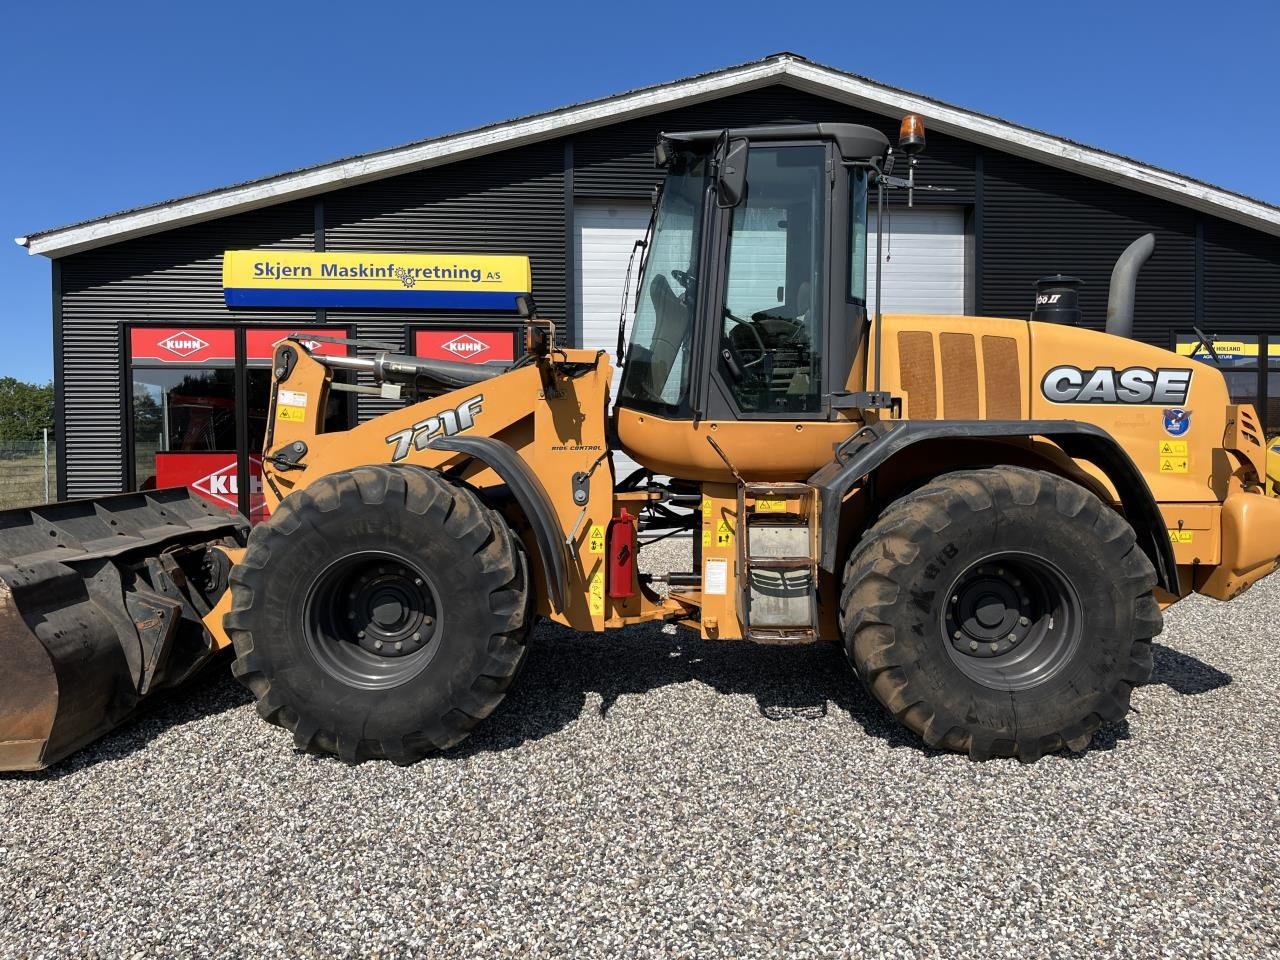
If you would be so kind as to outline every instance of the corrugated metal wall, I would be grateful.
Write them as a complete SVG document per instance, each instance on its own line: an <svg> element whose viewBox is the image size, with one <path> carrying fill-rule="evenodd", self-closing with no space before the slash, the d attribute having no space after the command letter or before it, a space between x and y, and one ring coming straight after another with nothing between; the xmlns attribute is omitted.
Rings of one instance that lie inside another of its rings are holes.
<svg viewBox="0 0 1280 960"><path fill-rule="evenodd" d="M1204 322L1200 325L1205 331L1217 334L1271 332L1273 336L1280 336L1280 239L1210 217L1204 217Z"/></svg>
<svg viewBox="0 0 1280 960"><path fill-rule="evenodd" d="M478 251L524 253L532 258L535 295L545 316L566 318L572 301L571 226L565 204L566 141L558 140L397 177L70 256L60 262L62 431L65 495L88 496L120 490L124 476L121 323L130 321L299 320L298 312L230 311L223 305L220 276L223 250L248 247L312 248L317 202L323 207L324 243L329 250ZM951 193L917 194L917 202L965 206L971 209L978 276L978 309L987 315L1027 316L1036 277L1062 271L1086 280L1081 300L1087 324L1102 325L1111 266L1125 244L1150 229L1158 236L1156 254L1139 277L1136 332L1153 343L1168 344L1171 331L1188 329L1196 319L1196 215L1179 206L932 132L917 182L956 188ZM570 141L575 199L646 199L659 178L651 154L658 131L773 122L845 121L871 124L896 140L896 121L788 88L773 86L583 133ZM1203 216L1203 326L1219 333L1277 327L1273 305L1280 301L1280 241ZM400 345L405 323L424 319L420 314L329 311L330 322L355 324L360 336ZM385 405L362 397L361 416L373 415Z"/></svg>
<svg viewBox="0 0 1280 960"><path fill-rule="evenodd" d="M1189 328L1195 320L1195 212L1157 199L1000 152L987 150L983 159L982 257L978 309L988 316L1028 317L1033 305L1035 279L1060 272L1085 280L1079 299L1085 325L1100 329L1105 323L1108 284L1115 260L1130 242L1148 231L1156 234L1156 250L1139 275L1135 309L1135 335L1167 346L1170 327Z"/></svg>
<svg viewBox="0 0 1280 960"><path fill-rule="evenodd" d="M559 140L329 193L323 200L326 249L330 251L398 250L413 252L474 252L519 254L530 256L535 297L540 314L560 321L560 337L565 337L564 323L569 292L566 263L566 218L564 196L564 145ZM355 324L359 338L403 344L405 322L421 322L422 315L330 310L328 320ZM455 320L462 325L483 321L487 316L509 323L511 314L430 314L431 320ZM394 402L362 396L358 405L362 420L394 406Z"/></svg>

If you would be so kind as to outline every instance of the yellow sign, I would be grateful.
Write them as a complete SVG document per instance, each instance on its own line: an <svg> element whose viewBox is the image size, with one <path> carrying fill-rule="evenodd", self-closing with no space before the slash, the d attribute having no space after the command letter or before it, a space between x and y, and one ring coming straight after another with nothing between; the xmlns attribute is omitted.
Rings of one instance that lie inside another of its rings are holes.
<svg viewBox="0 0 1280 960"><path fill-rule="evenodd" d="M716 534L716 542L717 546L727 546L731 543L732 535L732 531L726 520L722 519L718 522Z"/></svg>
<svg viewBox="0 0 1280 960"><path fill-rule="evenodd" d="M515 310L515 296L531 291L531 271L528 257L463 254L417 254L394 252L336 253L272 250L226 251L223 263L224 299L229 307L347 307Z"/></svg>
<svg viewBox="0 0 1280 960"><path fill-rule="evenodd" d="M1161 457L1159 469L1161 473L1172 473L1185 474L1189 472L1189 461L1187 457L1183 456L1173 456L1169 457Z"/></svg>
<svg viewBox="0 0 1280 960"><path fill-rule="evenodd" d="M704 530L702 534L702 546L706 547L710 546L711 542L711 532L708 530Z"/></svg>
<svg viewBox="0 0 1280 960"><path fill-rule="evenodd" d="M1166 440L1160 442L1158 446L1159 454L1162 457L1173 456L1186 457L1188 453L1188 443L1184 440Z"/></svg>
<svg viewBox="0 0 1280 960"><path fill-rule="evenodd" d="M1255 341L1230 340L1211 338L1214 350L1220 357L1257 357L1259 353L1259 344ZM1181 338L1176 347L1176 351L1179 355L1200 358L1208 358L1212 356L1205 346L1196 338Z"/></svg>
<svg viewBox="0 0 1280 960"><path fill-rule="evenodd" d="M764 513L769 512L786 512L787 502L785 499L758 499L755 503L756 512Z"/></svg>
<svg viewBox="0 0 1280 960"><path fill-rule="evenodd" d="M301 422L305 419L306 411L304 407L280 404L277 408L277 419L281 421L297 422Z"/></svg>
<svg viewBox="0 0 1280 960"><path fill-rule="evenodd" d="M603 526L598 524L593 524L590 529L588 537L588 545L589 553L594 554L603 554L605 542L605 532Z"/></svg>
<svg viewBox="0 0 1280 960"><path fill-rule="evenodd" d="M589 584L589 610L592 615L604 614L604 591L603 574L598 568L592 575Z"/></svg>
<svg viewBox="0 0 1280 960"><path fill-rule="evenodd" d="M1182 543L1189 544L1193 542L1193 532L1189 530L1169 530L1170 540L1174 543Z"/></svg>

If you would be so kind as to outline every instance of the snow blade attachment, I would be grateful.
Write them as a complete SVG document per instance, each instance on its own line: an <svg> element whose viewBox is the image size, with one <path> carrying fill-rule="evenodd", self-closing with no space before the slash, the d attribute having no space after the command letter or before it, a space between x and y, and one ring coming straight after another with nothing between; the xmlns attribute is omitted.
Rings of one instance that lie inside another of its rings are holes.
<svg viewBox="0 0 1280 960"><path fill-rule="evenodd" d="M0 770L36 770L55 762L121 723L147 694L183 681L218 650L200 621L226 589L230 564L225 553L213 546L242 547L249 529L241 517L221 511L181 487L0 511Z"/></svg>

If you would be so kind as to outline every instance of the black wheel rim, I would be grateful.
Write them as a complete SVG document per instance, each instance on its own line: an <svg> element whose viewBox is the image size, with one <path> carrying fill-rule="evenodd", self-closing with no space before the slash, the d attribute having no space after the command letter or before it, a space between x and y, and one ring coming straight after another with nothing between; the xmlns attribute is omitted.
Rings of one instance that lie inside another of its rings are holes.
<svg viewBox="0 0 1280 960"><path fill-rule="evenodd" d="M1082 634L1082 612L1078 596L1068 577L1049 560L1029 553L1008 552L990 555L968 566L950 585L941 617L944 642L952 661L968 678L990 688L1008 691L1026 690L1044 683L1060 672L1076 653Z"/></svg>
<svg viewBox="0 0 1280 960"><path fill-rule="evenodd" d="M324 570L312 586L305 601L304 628L307 645L322 669L345 684L366 689L379 689L401 685L422 671L435 653L441 628L442 607L431 579L416 564L398 555L379 551L363 551L343 557Z"/></svg>

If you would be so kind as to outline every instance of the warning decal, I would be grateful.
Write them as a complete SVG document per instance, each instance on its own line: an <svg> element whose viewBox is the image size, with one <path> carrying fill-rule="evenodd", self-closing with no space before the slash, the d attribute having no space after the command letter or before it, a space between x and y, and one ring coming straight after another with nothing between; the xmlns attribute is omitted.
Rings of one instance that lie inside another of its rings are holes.
<svg viewBox="0 0 1280 960"><path fill-rule="evenodd" d="M602 571L597 569L590 579L589 586L589 610L592 615L604 614L604 588Z"/></svg>
<svg viewBox="0 0 1280 960"><path fill-rule="evenodd" d="M598 524L593 524L590 528L588 539L588 549L590 554L603 554L605 541L605 532L603 526Z"/></svg>

